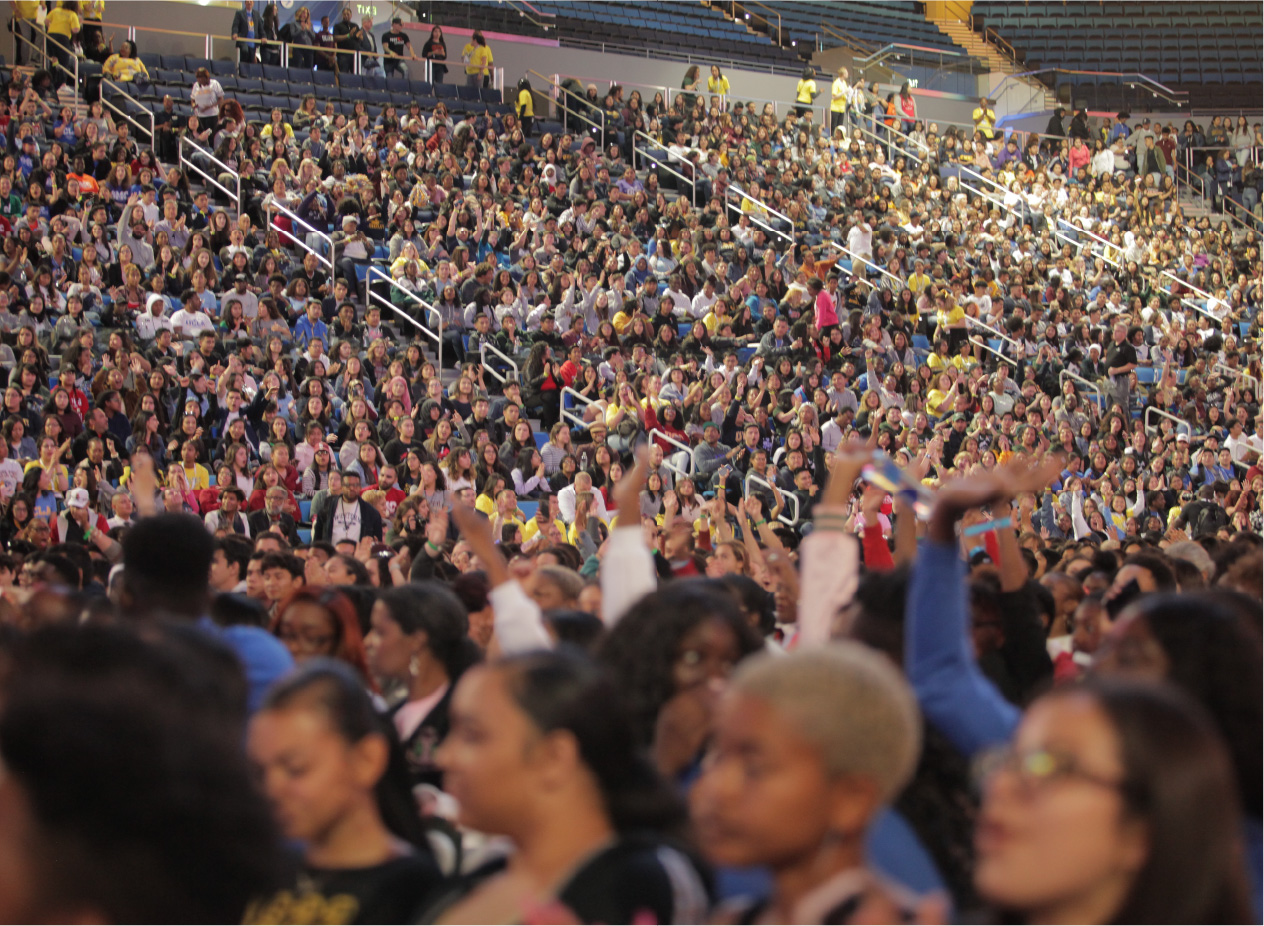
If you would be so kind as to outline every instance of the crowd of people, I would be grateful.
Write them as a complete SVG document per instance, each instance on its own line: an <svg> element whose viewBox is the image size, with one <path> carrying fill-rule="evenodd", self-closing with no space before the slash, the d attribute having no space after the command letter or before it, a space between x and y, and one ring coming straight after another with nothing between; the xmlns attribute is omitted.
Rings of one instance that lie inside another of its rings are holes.
<svg viewBox="0 0 1264 926"><path fill-rule="evenodd" d="M267 922L932 922L977 917L1036 922L1260 922L1262 733L1261 267L1258 233L1236 223L1185 219L1167 143L1203 148L1224 126L1103 125L1005 136L985 99L971 128L935 124L899 89L803 77L792 112L738 100L718 66L656 96L581 85L561 130L525 80L503 114L479 104L359 107L350 119L313 100L256 124L208 72L196 77L196 117L138 140L97 105L62 110L47 74L10 74L1 94L0 360L6 371L0 438L0 919ZM243 176L239 210L196 183L167 156L179 132L193 132ZM248 3L233 32L252 55L267 16ZM1259 166L1257 144L1222 157ZM1224 191L1243 201L1249 170ZM813 118L822 92L836 118Z"/></svg>

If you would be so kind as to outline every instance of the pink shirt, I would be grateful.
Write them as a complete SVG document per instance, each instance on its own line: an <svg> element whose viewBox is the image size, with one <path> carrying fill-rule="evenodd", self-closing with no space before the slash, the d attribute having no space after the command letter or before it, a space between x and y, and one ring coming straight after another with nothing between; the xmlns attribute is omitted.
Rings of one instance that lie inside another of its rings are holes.
<svg viewBox="0 0 1264 926"><path fill-rule="evenodd" d="M817 329L821 329L830 326L835 326L839 324L839 319L837 314L835 300L825 288L816 296L815 308Z"/></svg>

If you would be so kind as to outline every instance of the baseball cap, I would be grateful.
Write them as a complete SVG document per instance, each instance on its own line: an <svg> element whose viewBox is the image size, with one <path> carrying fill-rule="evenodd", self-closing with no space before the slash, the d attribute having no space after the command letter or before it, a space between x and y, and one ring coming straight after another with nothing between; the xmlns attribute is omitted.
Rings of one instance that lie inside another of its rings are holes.
<svg viewBox="0 0 1264 926"><path fill-rule="evenodd" d="M88 491L84 488L79 487L72 489L66 494L65 500L66 507L71 508L86 509L89 505L89 496Z"/></svg>

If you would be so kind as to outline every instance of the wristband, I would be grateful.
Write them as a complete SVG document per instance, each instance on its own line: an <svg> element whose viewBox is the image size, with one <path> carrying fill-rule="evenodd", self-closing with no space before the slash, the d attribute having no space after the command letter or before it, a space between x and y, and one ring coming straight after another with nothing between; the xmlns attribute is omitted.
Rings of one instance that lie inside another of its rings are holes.
<svg viewBox="0 0 1264 926"><path fill-rule="evenodd" d="M756 528L762 527L768 523L767 519L753 522L753 527Z"/></svg>
<svg viewBox="0 0 1264 926"><path fill-rule="evenodd" d="M427 539L425 542L425 547L429 550L437 553L441 551L441 547L434 544Z"/></svg>

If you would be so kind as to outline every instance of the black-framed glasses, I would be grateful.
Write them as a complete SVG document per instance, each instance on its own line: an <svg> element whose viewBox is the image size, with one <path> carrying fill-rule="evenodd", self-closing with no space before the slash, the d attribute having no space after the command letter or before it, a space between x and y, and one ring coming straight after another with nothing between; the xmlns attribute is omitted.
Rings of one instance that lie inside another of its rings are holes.
<svg viewBox="0 0 1264 926"><path fill-rule="evenodd" d="M974 782L980 790L998 774L1003 772L1014 775L1023 793L1031 797L1057 783L1077 781L1112 790L1123 791L1130 786L1126 780L1107 777L1085 769L1076 757L1054 750L1047 749L1017 750L1007 745L986 751L974 761L972 770Z"/></svg>

